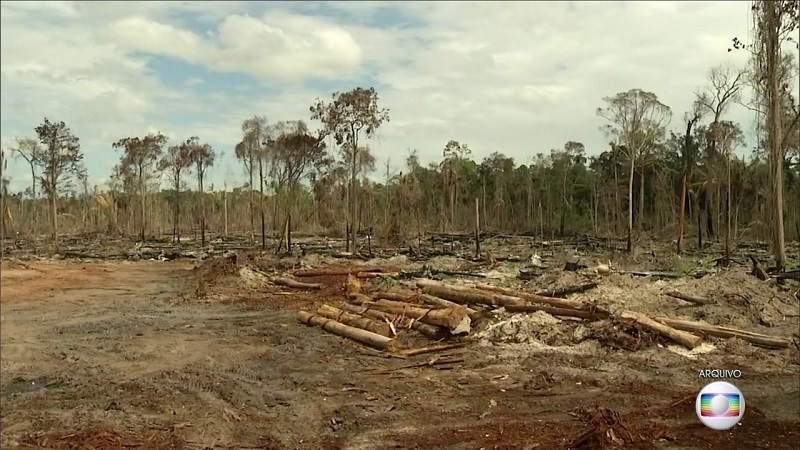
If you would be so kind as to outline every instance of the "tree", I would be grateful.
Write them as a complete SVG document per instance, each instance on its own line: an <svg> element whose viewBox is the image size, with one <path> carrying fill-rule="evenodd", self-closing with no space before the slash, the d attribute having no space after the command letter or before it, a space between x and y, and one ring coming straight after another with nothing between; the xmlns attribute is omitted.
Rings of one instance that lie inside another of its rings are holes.
<svg viewBox="0 0 800 450"><path fill-rule="evenodd" d="M638 89L633 89L626 92L619 93L613 97L606 97L602 100L606 103L606 108L598 108L597 114L612 123L605 128L610 134L618 137L624 144L629 161L629 198L627 248L628 252L632 252L633 214L633 194L635 163L636 159L644 155L655 146L656 141L663 135L665 128L671 119L671 109L659 101L656 94Z"/></svg>
<svg viewBox="0 0 800 450"><path fill-rule="evenodd" d="M253 178L256 164L258 165L259 183L261 197L259 204L261 223L261 243L262 251L266 246L266 232L264 202L264 168L268 158L266 150L266 142L269 136L269 132L266 118L262 116L255 116L244 121L242 126L242 130L244 135L242 141L236 146L235 153L238 159L242 160L249 175L250 185L250 211L251 233L251 241L254 240L253 225L254 220L253 189L254 191Z"/></svg>
<svg viewBox="0 0 800 450"><path fill-rule="evenodd" d="M172 187L175 191L174 215L173 224L173 240L180 244L180 196L182 184L182 175L190 169L192 163L191 158L191 151L188 141L179 145L171 146L159 162L158 168L162 171L166 172Z"/></svg>
<svg viewBox="0 0 800 450"><path fill-rule="evenodd" d="M206 220L205 199L204 180L207 169L213 166L215 159L215 153L212 147L208 144L201 144L197 136L190 138L187 142L189 159L190 163L194 165L198 183L198 191L200 196L201 214L200 222L201 228L201 246L205 248L206 242L206 237L205 233L206 227Z"/></svg>
<svg viewBox="0 0 800 450"><path fill-rule="evenodd" d="M303 121L299 120L291 123L281 123L276 126L277 135L268 141L271 149L274 172L279 184L286 183L288 188L286 211L285 232L287 251L291 251L291 207L297 200L298 191L301 180L308 176L314 168L319 167L326 162L327 152L323 135L312 135Z"/></svg>
<svg viewBox="0 0 800 450"><path fill-rule="evenodd" d="M736 145L741 143L743 139L743 134L739 126L729 121L722 121L711 124L710 134L712 139L719 143L722 155L725 157L726 165L726 199L725 203L726 223L725 248L725 255L724 262L727 266L730 261L730 247L732 223L731 210L731 166L732 152Z"/></svg>
<svg viewBox="0 0 800 450"><path fill-rule="evenodd" d="M327 135L332 135L336 143L345 157L350 153L350 187L348 199L350 216L348 222L349 236L347 240L346 249L350 252L351 245L355 251L356 245L357 202L358 196L356 191L357 181L358 159L356 155L359 148L359 139L363 132L363 137L369 139L379 128L383 123L389 121L389 109L378 107L378 95L374 88L367 89L359 87L348 92L332 94L332 103L327 104L319 99L310 108L311 120L321 120L323 127L323 132Z"/></svg>
<svg viewBox="0 0 800 450"><path fill-rule="evenodd" d="M121 172L129 174L138 188L138 194L140 202L140 237L142 243L146 240L145 233L147 224L146 217L146 203L147 183L153 175L152 172L156 163L163 153L163 147L168 139L160 133L151 133L143 138L133 137L124 138L112 144L113 148L124 150L121 156L120 167Z"/></svg>
<svg viewBox="0 0 800 450"><path fill-rule="evenodd" d="M37 175L36 169L37 167L37 161L41 160L43 153L43 149L39 142L31 138L16 138L16 147L12 148L12 155L23 158L29 166L31 173L32 221L32 232L35 237L37 234L37 224L36 203L37 197L36 193Z"/></svg>
<svg viewBox="0 0 800 450"><path fill-rule="evenodd" d="M701 118L703 113L701 108L696 101L693 110L684 117L687 124L681 151L682 166L681 175L681 182L678 231L677 246L677 252L679 255L683 253L683 244L685 220L688 183L690 168L693 163L691 159L692 152L691 149L694 143L692 136L692 130L695 125Z"/></svg>
<svg viewBox="0 0 800 450"><path fill-rule="evenodd" d="M753 7L756 40L753 50L753 57L755 69L754 75L759 87L755 90L764 94L761 99L766 106L767 140L770 149L768 153L772 172L772 206L773 252L777 270L784 270L786 262L784 215L783 180L784 171L783 126L782 108L786 91L781 84L782 72L782 46L800 26L800 7L797 1L791 0L767 1L756 1Z"/></svg>
<svg viewBox="0 0 800 450"><path fill-rule="evenodd" d="M744 82L744 71L729 65L720 65L710 69L708 76L709 86L702 91L694 93L696 97L695 104L701 113L711 113L712 121L707 131L715 130L723 114L732 102L740 103L741 97L741 88ZM711 178L712 183L707 183L704 190L705 194L705 205L708 237L713 238L714 222L713 215L713 192L712 185L716 185L719 194L720 176L716 175L714 169L714 162L721 157L719 149L717 136L711 134L707 140L706 158L708 162L707 166L715 175Z"/></svg>
<svg viewBox="0 0 800 450"><path fill-rule="evenodd" d="M458 197L460 185L463 180L462 169L462 162L471 157L472 153L467 145L454 140L449 140L442 151L443 160L440 166L441 168L443 185L443 191L448 197L448 204L450 212L449 219L449 224L451 228L455 225L455 221L456 207L458 203Z"/></svg>
<svg viewBox="0 0 800 450"><path fill-rule="evenodd" d="M0 242L4 239L6 227L7 205L6 198L8 194L8 188L7 190L8 180L6 176L7 164L7 157L4 149L0 147ZM0 249L0 253L4 250Z"/></svg>
<svg viewBox="0 0 800 450"><path fill-rule="evenodd" d="M58 209L57 200L60 192L68 187L72 177L78 174L82 168L83 154L81 150L79 140L66 125L64 122L51 122L45 117L43 123L36 127L35 130L41 143L44 147L44 151L39 156L37 163L41 170L42 175L40 181L42 187L50 202L53 228L52 233L54 247L58 249Z"/></svg>

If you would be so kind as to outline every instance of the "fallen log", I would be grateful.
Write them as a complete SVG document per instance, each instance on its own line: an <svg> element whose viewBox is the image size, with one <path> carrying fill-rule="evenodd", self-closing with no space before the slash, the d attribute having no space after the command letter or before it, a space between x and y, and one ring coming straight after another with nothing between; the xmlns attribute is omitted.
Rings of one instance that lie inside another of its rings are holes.
<svg viewBox="0 0 800 450"><path fill-rule="evenodd" d="M536 295L548 297L563 297L567 295L584 292L596 288L599 284L592 282L588 283L571 286L544 291L539 291L534 294Z"/></svg>
<svg viewBox="0 0 800 450"><path fill-rule="evenodd" d="M376 299L382 299L402 302L413 303L417 303L416 293L412 292L405 293L395 292L382 292L378 292L371 295Z"/></svg>
<svg viewBox="0 0 800 450"><path fill-rule="evenodd" d="M407 349L400 351L401 354L405 356L414 356L436 352L449 350L463 347L467 344L460 342L459 343L443 344L434 344L422 347Z"/></svg>
<svg viewBox="0 0 800 450"><path fill-rule="evenodd" d="M538 305L526 305L516 306L512 305L505 307L505 311L513 313L522 313L542 311L552 315L574 317L585 319L597 319L602 318L597 316L594 312L588 309L586 310L582 310L567 308L559 308L550 306Z"/></svg>
<svg viewBox="0 0 800 450"><path fill-rule="evenodd" d="M713 302L706 297L700 296L695 296L682 293L678 291L670 291L665 293L665 295L699 305L703 305L708 304Z"/></svg>
<svg viewBox="0 0 800 450"><path fill-rule="evenodd" d="M421 303L442 308L453 307L459 306L459 304L434 296L425 294L419 294L412 292L405 293L395 292L380 292L373 294L373 297L377 299L382 299L405 302L415 304ZM481 311L467 307L467 312L471 319L477 318Z"/></svg>
<svg viewBox="0 0 800 450"><path fill-rule="evenodd" d="M422 303L433 306L444 307L442 308L453 307L457 307L461 305L432 295L424 294L417 294L415 298L417 298L422 301ZM481 309L474 309L467 306L466 307L467 312L471 319L475 319L484 311Z"/></svg>
<svg viewBox="0 0 800 450"><path fill-rule="evenodd" d="M369 318L347 312L341 309L327 305L323 305L317 310L317 314L334 320L344 324L372 332L387 337L394 337L394 331L391 325L387 322L379 322Z"/></svg>
<svg viewBox="0 0 800 450"><path fill-rule="evenodd" d="M702 344L702 338L687 332L676 329L672 327L656 321L648 317L643 314L630 311L624 311L620 314L622 318L631 319L645 328L663 335L686 347L691 350Z"/></svg>
<svg viewBox="0 0 800 450"><path fill-rule="evenodd" d="M432 325L438 325L448 328L452 334L462 334L470 332L471 320L464 306L436 309L414 305L407 303L388 300L378 300L367 304L371 307L388 312L404 315Z"/></svg>
<svg viewBox="0 0 800 450"><path fill-rule="evenodd" d="M270 280L275 284L292 288L299 289L313 289L317 290L322 289L324 285L320 283L309 283L297 281L286 277L275 277Z"/></svg>
<svg viewBox="0 0 800 450"><path fill-rule="evenodd" d="M431 280L419 280L416 286L428 294L458 303L471 305L482 304L497 306L522 305L525 303L523 299L516 297L500 294L489 294L463 288L445 285Z"/></svg>
<svg viewBox="0 0 800 450"><path fill-rule="evenodd" d="M595 316L599 318L605 318L610 316L610 312L602 308L577 300L549 297L536 294L532 294L495 286L483 284L476 284L477 289L500 293L511 296L520 298L527 301L551 306L559 308L588 311L592 311Z"/></svg>
<svg viewBox="0 0 800 450"><path fill-rule="evenodd" d="M399 277L401 273L395 272L391 273L373 272L358 272L355 274L357 278L370 278L391 277Z"/></svg>
<svg viewBox="0 0 800 450"><path fill-rule="evenodd" d="M726 338L736 337L765 348L786 348L790 347L792 341L789 339L776 337L732 328L712 325L684 320L672 319L659 316L656 320L664 324L679 330L705 334L711 336Z"/></svg>
<svg viewBox="0 0 800 450"><path fill-rule="evenodd" d="M387 320L394 324L396 327L409 328L418 332L429 339L436 340L444 339L451 336L450 332L447 328L422 322L395 314L388 313L384 311L369 308L368 306L359 306L346 304L341 306L341 309L367 317L379 320Z"/></svg>
<svg viewBox="0 0 800 450"><path fill-rule="evenodd" d="M296 277L306 277L329 276L343 276L360 273L373 273L383 271L379 268L358 267L346 268L338 268L331 267L327 268L304 269L293 271L292 274Z"/></svg>
<svg viewBox="0 0 800 450"><path fill-rule="evenodd" d="M297 318L300 322L309 325L318 326L331 333L354 340L375 348L388 351L395 352L400 350L398 343L393 338L389 338L381 335L357 328L349 326L325 317L304 311L298 311Z"/></svg>

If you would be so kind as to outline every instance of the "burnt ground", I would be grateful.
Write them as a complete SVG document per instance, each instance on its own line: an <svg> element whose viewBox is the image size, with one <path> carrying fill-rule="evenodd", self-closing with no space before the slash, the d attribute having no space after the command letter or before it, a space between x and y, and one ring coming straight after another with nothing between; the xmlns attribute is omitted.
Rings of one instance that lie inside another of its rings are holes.
<svg viewBox="0 0 800 450"><path fill-rule="evenodd" d="M2 381L2 448L117 448L432 449L560 449L571 448L668 449L800 449L800 359L797 348L769 351L741 341L709 338L701 348L689 352L617 323L584 324L539 313L518 320L501 314L477 326L465 348L404 359L394 358L296 321L296 311L343 301L341 277L312 278L330 285L321 292L309 293L266 285L224 259L197 263L180 260L168 262L4 261L2 269ZM598 289L574 296L606 305L733 326L788 338L798 331L800 308L791 288L760 281L738 269L698 279L662 281L616 273L599 279ZM713 431L700 424L694 410L695 395L709 381L698 378L700 368L741 369L743 376L734 382L746 396L746 414L732 431ZM657 294L666 286L717 297L717 303L697 308ZM551 272L532 284L568 284L588 274ZM401 367L435 359L452 359L457 362L402 369ZM401 264L395 257L386 264Z"/></svg>

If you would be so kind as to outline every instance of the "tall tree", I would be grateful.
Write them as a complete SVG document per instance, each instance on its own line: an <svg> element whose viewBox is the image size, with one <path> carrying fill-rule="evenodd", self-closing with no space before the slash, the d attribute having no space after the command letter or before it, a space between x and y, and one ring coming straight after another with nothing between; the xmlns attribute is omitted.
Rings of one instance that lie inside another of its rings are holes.
<svg viewBox="0 0 800 450"><path fill-rule="evenodd" d="M277 125L278 134L268 141L271 149L275 176L281 183L285 182L288 189L287 202L285 206L285 239L288 252L292 250L291 231L292 223L291 216L292 206L296 203L301 181L311 173L312 169L319 167L326 162L327 152L323 136L311 134L307 126L302 120Z"/></svg>
<svg viewBox="0 0 800 450"><path fill-rule="evenodd" d="M442 151L443 160L440 166L442 174L443 192L447 197L447 205L449 209L449 226L454 228L456 221L456 208L459 203L459 199L458 195L463 181L462 166L463 162L471 157L472 152L466 144L462 144L454 140L449 140Z"/></svg>
<svg viewBox="0 0 800 450"><path fill-rule="evenodd" d="M763 93L762 101L765 105L766 115L768 152L772 176L772 207L773 213L772 224L773 252L777 270L784 270L786 263L783 180L784 165L783 104L788 90L782 85L782 81L783 45L800 26L800 6L796 0L786 0L770 1L760 0L753 5L753 14L755 25L755 44L753 50L755 77L760 87L755 91Z"/></svg>
<svg viewBox="0 0 800 450"><path fill-rule="evenodd" d="M264 202L264 167L269 162L265 144L269 136L269 131L266 118L262 116L255 116L244 121L242 125L243 139L236 147L235 154L244 164L249 175L250 183L250 205L251 241L253 237L254 205L252 200L254 188L253 181L254 174L258 169L260 197L259 206L261 222L261 243L262 251L266 246L266 228Z"/></svg>
<svg viewBox="0 0 800 450"><path fill-rule="evenodd" d="M191 149L189 145L190 140L179 145L170 146L168 150L159 162L159 169L167 173L171 185L175 192L175 202L173 208L174 215L173 220L173 240L180 244L180 208L182 180L182 175L189 171L192 163L191 156Z"/></svg>
<svg viewBox="0 0 800 450"><path fill-rule="evenodd" d="M633 231L633 194L635 163L637 158L654 147L657 140L664 134L665 128L671 120L671 109L659 101L656 94L638 89L633 89L626 92L619 93L613 97L606 97L602 100L606 103L606 108L598 108L597 114L612 123L606 128L609 133L618 137L624 144L629 161L629 195L627 249L631 253L633 249L632 235Z"/></svg>
<svg viewBox="0 0 800 450"><path fill-rule="evenodd" d="M701 108L696 101L693 110L687 113L684 119L687 124L681 151L682 168L681 173L680 202L678 216L679 220L678 225L677 252L679 255L683 253L683 244L685 221L688 180L690 172L690 168L693 163L691 160L693 140L692 137L692 129L701 118L703 113Z"/></svg>
<svg viewBox="0 0 800 450"><path fill-rule="evenodd" d="M113 148L122 149L123 153L121 157L120 170L131 174L137 186L140 205L140 225L139 229L141 242L144 242L147 224L146 215L146 204L147 184L153 175L156 163L163 153L163 148L167 141L166 137L160 133L150 133L143 138L133 137L124 138L112 144Z"/></svg>
<svg viewBox="0 0 800 450"><path fill-rule="evenodd" d="M716 126L731 103L739 103L741 99L741 89L744 82L744 71L729 64L712 67L709 71L707 77L709 83L707 87L695 93L697 106L701 112L710 114L713 119L707 131L718 130ZM710 239L714 237L714 188L719 192L721 175L717 174L715 168L717 160L724 158L718 148L718 141L716 134L710 134L706 141L708 145L705 156L709 173L709 182L705 184L704 192L705 196L706 228Z"/></svg>
<svg viewBox="0 0 800 450"><path fill-rule="evenodd" d="M389 109L378 107L378 95L374 88L364 88L358 87L348 92L342 93L337 92L332 95L332 102L327 104L319 99L310 108L311 120L321 120L325 134L332 135L344 156L350 153L350 192L348 198L350 213L348 223L349 235L346 246L347 251L356 250L357 220L358 215L357 210L358 196L356 191L357 181L359 138L362 136L368 139L376 132L383 123L389 121Z"/></svg>
<svg viewBox="0 0 800 450"><path fill-rule="evenodd" d="M60 192L68 187L72 177L77 175L82 168L83 154L80 147L79 138L74 135L64 122L51 122L45 117L43 123L36 127L35 130L44 149L37 162L42 174L40 183L45 193L48 197L51 205L52 235L55 249L58 249L58 207L57 202Z"/></svg>
<svg viewBox="0 0 800 450"><path fill-rule="evenodd" d="M720 152L724 156L726 164L726 193L725 206L726 222L725 245L725 265L729 265L731 252L731 232L732 226L731 203L732 188L731 187L731 161L733 157L732 153L735 147L742 142L743 133L738 125L729 121L721 121L711 124L711 139L715 140L719 145Z"/></svg>
<svg viewBox="0 0 800 450"><path fill-rule="evenodd" d="M30 138L16 138L16 146L12 148L12 154L23 159L29 166L31 173L31 192L32 204L31 208L32 224L32 232L35 237L37 234L37 210L36 206L37 194L36 190L37 178L37 161L41 160L43 153L43 148L37 140Z"/></svg>
<svg viewBox="0 0 800 450"><path fill-rule="evenodd" d="M215 153L212 147L208 144L201 144L197 136L191 138L186 142L189 149L189 161L194 165L198 183L198 191L200 199L201 217L200 216L201 234L201 246L204 248L206 244L206 219L205 198L204 181L207 170L212 167L215 161Z"/></svg>

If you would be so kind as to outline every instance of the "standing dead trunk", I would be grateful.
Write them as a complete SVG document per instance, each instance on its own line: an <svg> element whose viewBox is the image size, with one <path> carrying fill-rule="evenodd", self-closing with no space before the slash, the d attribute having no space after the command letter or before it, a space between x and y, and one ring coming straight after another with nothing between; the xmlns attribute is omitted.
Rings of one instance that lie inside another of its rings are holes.
<svg viewBox="0 0 800 450"><path fill-rule="evenodd" d="M266 232L264 204L264 188L263 165L263 160L259 155L259 170L260 192L259 206L261 223L261 249L265 251L266 245Z"/></svg>
<svg viewBox="0 0 800 450"><path fill-rule="evenodd" d="M680 255L683 251L683 244L685 217L687 191L687 187L689 167L691 138L692 127L698 119L699 121L699 115L695 114L687 123L686 133L684 139L683 151L682 160L683 158L681 181L681 193L679 215L679 220L677 246L677 253Z"/></svg>
<svg viewBox="0 0 800 450"><path fill-rule="evenodd" d="M635 155L632 149L629 149L630 168L629 169L629 180L628 193L629 197L628 208L627 241L627 245L626 249L628 253L632 253L633 247L633 242L632 238L633 230L633 214L634 196L633 198L634 186L635 160Z"/></svg>

